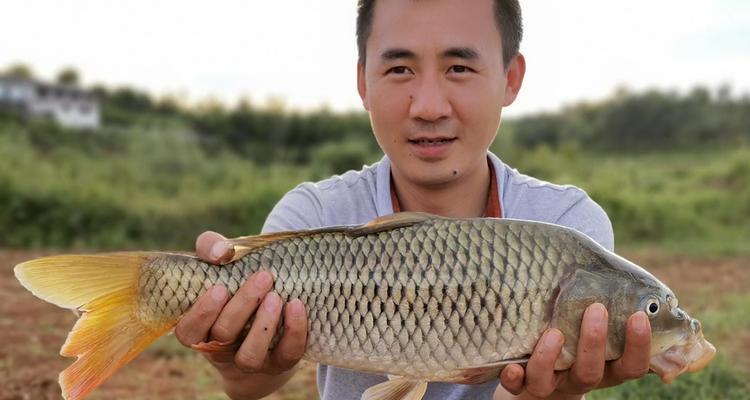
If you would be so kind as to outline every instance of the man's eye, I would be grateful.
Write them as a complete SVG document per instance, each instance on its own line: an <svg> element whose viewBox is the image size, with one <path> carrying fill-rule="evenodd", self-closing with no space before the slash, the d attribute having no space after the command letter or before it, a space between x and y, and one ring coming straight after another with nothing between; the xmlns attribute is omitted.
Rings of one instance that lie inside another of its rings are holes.
<svg viewBox="0 0 750 400"><path fill-rule="evenodd" d="M470 68L462 65L455 65L450 67L449 72L458 73L464 73L469 72L472 70Z"/></svg>
<svg viewBox="0 0 750 400"><path fill-rule="evenodd" d="M388 70L387 73L401 74L405 74L409 72L408 68L404 66L396 66L398 67L394 67Z"/></svg>

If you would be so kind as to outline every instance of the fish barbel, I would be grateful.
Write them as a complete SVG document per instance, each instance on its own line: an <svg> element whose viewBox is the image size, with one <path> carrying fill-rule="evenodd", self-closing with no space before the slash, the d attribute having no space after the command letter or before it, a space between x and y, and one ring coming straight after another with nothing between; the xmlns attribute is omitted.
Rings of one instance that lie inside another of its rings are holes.
<svg viewBox="0 0 750 400"><path fill-rule="evenodd" d="M59 375L64 399L81 399L159 337L169 332L197 298L215 284L224 284L232 295L254 271L267 270L274 275L274 289L284 301L299 297L307 309L309 325L305 359L339 367L397 376L364 392L363 399L421 398L428 382L481 383L497 376L504 365L527 360L541 334L549 327L559 328L567 339L555 369L568 369L574 360L579 327L585 308L596 301L605 305L609 313L606 359L620 358L624 345L624 327L629 316L640 309L648 315L652 329L651 369L668 382L683 372L702 369L714 355L715 349L703 336L700 323L681 310L673 292L645 270L607 250L579 231L552 224L512 219L450 219L419 213L401 213L376 219L364 225L276 233L232 239L236 259L222 266L210 265L190 255L143 252L53 256L25 262L15 267L16 278L35 295L54 304L83 312L61 350L61 355L79 358ZM218 351L234 344L211 342L193 346L202 351Z"/></svg>

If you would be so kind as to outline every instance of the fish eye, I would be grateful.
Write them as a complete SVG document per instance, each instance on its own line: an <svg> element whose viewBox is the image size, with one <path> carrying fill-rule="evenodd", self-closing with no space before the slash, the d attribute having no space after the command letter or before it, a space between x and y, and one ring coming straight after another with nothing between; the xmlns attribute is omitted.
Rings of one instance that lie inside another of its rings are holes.
<svg viewBox="0 0 750 400"><path fill-rule="evenodd" d="M650 316L654 316L659 310L659 301L656 299L650 299L647 304L646 307L646 313Z"/></svg>

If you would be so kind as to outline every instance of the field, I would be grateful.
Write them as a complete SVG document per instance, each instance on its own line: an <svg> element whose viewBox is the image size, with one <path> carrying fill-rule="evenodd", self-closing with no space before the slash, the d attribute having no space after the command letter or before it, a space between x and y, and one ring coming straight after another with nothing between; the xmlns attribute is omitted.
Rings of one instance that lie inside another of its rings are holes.
<svg viewBox="0 0 750 400"><path fill-rule="evenodd" d="M380 157L368 132L359 132L356 118L344 124L335 140L325 137L329 127L321 122L318 139L303 132L287 139L306 139L287 149L284 143L250 141L241 146L228 146L245 131L236 128L237 136L197 135L183 117L158 119L157 123L134 123L91 133L52 129L48 124L27 124L0 118L0 400L59 399L57 374L72 361L56 355L75 319L74 315L36 299L20 287L11 273L14 264L40 255L70 252L137 249L189 250L200 231L212 229L233 237L258 232L268 212L283 194L301 181L318 179L374 161ZM675 290L688 312L702 321L707 336L720 351L708 370L682 378L668 387L652 377L587 396L592 399L689 398L750 399L750 285L750 146L744 141L687 147L667 146L635 152L613 146L606 150L585 146L586 140L522 147L509 125L491 149L519 171L560 184L573 184L585 189L606 211L614 223L617 250L649 268ZM225 399L212 369L195 353L179 345L174 338L166 336L95 392L92 399ZM271 399L308 399L316 397L314 366L308 366ZM294 118L278 126L307 127L309 121ZM320 121L342 122L329 115Z"/></svg>
<svg viewBox="0 0 750 400"><path fill-rule="evenodd" d="M702 321L706 335L718 348L719 355L709 368L696 374L684 375L671 385L665 386L652 376L617 388L598 392L588 397L594 399L629 399L652 398L687 399L747 399L750 395L750 360L746 356L750 351L750 280L750 256L692 257L643 253L631 255L633 260L646 266L676 292L685 308ZM23 289L13 277L12 267L19 262L48 253L0 250L0 389L0 400L60 399L57 374L73 360L58 356L59 349L75 320L73 314L37 299ZM162 339L93 393L91 399L157 399L166 400L189 399L226 399L211 368L195 353L182 347L172 336ZM274 400L311 399L317 398L314 367L308 364L289 384L268 398Z"/></svg>

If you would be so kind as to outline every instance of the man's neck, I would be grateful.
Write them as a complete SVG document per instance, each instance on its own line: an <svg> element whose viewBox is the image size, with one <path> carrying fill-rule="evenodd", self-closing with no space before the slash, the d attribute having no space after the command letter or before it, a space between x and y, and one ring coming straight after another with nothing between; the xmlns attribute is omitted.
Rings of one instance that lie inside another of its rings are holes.
<svg viewBox="0 0 750 400"><path fill-rule="evenodd" d="M490 166L485 162L465 176L444 184L431 186L418 185L402 176L396 171L392 171L392 181L402 211L415 211L426 212L447 217L462 218L479 217L483 215L486 207L490 186Z"/></svg>

